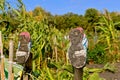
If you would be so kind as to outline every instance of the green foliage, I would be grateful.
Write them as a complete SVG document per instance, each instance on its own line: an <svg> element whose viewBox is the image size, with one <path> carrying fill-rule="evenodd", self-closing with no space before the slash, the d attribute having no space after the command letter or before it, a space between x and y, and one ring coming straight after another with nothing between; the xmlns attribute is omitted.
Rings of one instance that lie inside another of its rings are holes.
<svg viewBox="0 0 120 80"><path fill-rule="evenodd" d="M93 73L89 78L89 80L106 80L102 78L100 78L98 73Z"/></svg>
<svg viewBox="0 0 120 80"><path fill-rule="evenodd" d="M102 78L99 76L100 71L101 72L105 70L102 68L98 69L100 68L94 68L96 69L90 68L85 67L84 69L84 73L83 77L84 75L83 80L106 80Z"/></svg>
<svg viewBox="0 0 120 80"><path fill-rule="evenodd" d="M99 40L100 44L101 42L105 44L106 44L106 51L109 58L109 60L115 55L117 55L115 54L119 55L119 44L118 46L119 42L118 37L118 32L115 28L115 25L118 23L114 23L110 16L109 12L106 11L104 16L102 16L98 24L100 26L97 26L97 28L99 31ZM117 60L113 60L111 61L115 61Z"/></svg>
<svg viewBox="0 0 120 80"><path fill-rule="evenodd" d="M104 69L114 73L114 71L115 73L117 69L116 68L114 63L106 63L106 66L105 64Z"/></svg>
<svg viewBox="0 0 120 80"><path fill-rule="evenodd" d="M84 67L84 71L83 80L105 80L105 79L100 77L99 74L102 72L106 71L113 72L113 73L117 70L114 63L107 63L103 66L105 67L97 68L90 68Z"/></svg>
<svg viewBox="0 0 120 80"><path fill-rule="evenodd" d="M49 13L45 11L40 7L36 7L33 11L29 12L27 12L25 6L22 2L22 0L18 0L18 5L17 9L12 8L8 3L4 5L5 1L6 0L1 0L0 3L0 10L2 10L1 14L0 15L0 30L2 31L3 35L4 50L4 54L8 54L8 43L11 38L14 40L15 50L14 52L16 52L19 32L26 31L30 32L32 41L32 45L31 52L33 54L32 63L32 72L27 74L30 75L33 80L73 80L73 69L71 65L68 61L66 55L69 43L69 40L66 40L64 37L68 35L68 31L73 28L80 26L84 28L88 36L89 44L90 45L88 51L88 61L92 59L95 63L103 63L108 61L106 57L108 57L109 53L114 55L113 57L109 57L109 61L111 59L113 62L112 58L113 59L119 60L119 56L113 54L113 53L118 54L120 46L117 44L119 44L118 37L119 31L118 31L114 28L119 25L119 19L115 18L111 19L107 11L104 15L102 15L95 9L90 9L86 10L85 16L71 13L68 13L64 15L56 15L54 16ZM114 72L114 67L110 67L110 65L106 65L103 69L88 69L84 70L84 80L88 80L86 79L93 80L102 80L98 75L98 73L103 71L104 70L109 70L113 72ZM95 36L94 35L93 33L97 33L97 38L95 44L93 45L91 41L94 41L94 38L90 38ZM94 72L90 76L89 72ZM119 15L112 15L116 17ZM118 21L113 21L113 20L117 20ZM96 32L94 30L95 28Z"/></svg>
<svg viewBox="0 0 120 80"><path fill-rule="evenodd" d="M105 50L104 50L106 46L107 45L101 44L97 44L90 50L88 50L88 55L87 53L88 59L89 62L91 60L95 62L93 63L102 63L106 62L106 57Z"/></svg>
<svg viewBox="0 0 120 80"><path fill-rule="evenodd" d="M85 13L85 17L87 18L88 22L92 23L93 21L93 23L98 21L99 15L99 11L93 8L89 8L91 9L87 9Z"/></svg>
<svg viewBox="0 0 120 80"><path fill-rule="evenodd" d="M57 15L54 17L56 24L55 24L57 29L61 29L59 30L65 29L69 29L79 26L83 26L84 24L82 23L85 23L84 17L81 15L70 13L66 13L68 14L65 14L61 16L57 16Z"/></svg>

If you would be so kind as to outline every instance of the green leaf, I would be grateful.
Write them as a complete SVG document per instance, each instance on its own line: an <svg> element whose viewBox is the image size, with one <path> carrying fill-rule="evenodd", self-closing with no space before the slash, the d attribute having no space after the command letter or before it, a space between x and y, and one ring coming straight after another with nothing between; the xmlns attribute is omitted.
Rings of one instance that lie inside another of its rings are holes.
<svg viewBox="0 0 120 80"><path fill-rule="evenodd" d="M104 80L102 77L101 79L98 73L94 73L91 75L90 76L88 80Z"/></svg>
<svg viewBox="0 0 120 80"><path fill-rule="evenodd" d="M116 70L115 64L114 63L110 64L112 63L107 63L104 67L104 69L114 73Z"/></svg>

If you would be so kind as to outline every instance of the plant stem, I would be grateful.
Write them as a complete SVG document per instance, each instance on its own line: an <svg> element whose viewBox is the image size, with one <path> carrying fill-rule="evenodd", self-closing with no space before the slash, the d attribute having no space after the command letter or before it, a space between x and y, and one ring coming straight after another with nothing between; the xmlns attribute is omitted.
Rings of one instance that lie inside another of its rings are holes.
<svg viewBox="0 0 120 80"><path fill-rule="evenodd" d="M2 38L2 34L0 30L0 48L1 60L1 80L5 80L4 67L4 60L3 49Z"/></svg>

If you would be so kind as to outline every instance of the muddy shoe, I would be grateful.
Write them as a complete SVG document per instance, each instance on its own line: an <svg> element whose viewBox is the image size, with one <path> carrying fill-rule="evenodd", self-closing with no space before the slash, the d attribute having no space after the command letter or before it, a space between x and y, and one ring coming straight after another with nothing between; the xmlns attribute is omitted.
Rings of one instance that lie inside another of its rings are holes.
<svg viewBox="0 0 120 80"><path fill-rule="evenodd" d="M68 56L70 60L70 63L76 68L81 68L85 66L86 62L86 51L84 50L77 50L72 48L72 46L71 46L68 52Z"/></svg>
<svg viewBox="0 0 120 80"><path fill-rule="evenodd" d="M26 62L28 57L28 53L24 51L17 51L16 53L16 57L17 63L22 64Z"/></svg>
<svg viewBox="0 0 120 80"><path fill-rule="evenodd" d="M19 37L19 41L18 48L16 54L16 59L18 63L22 64L26 62L29 56L30 51L29 48L30 50L29 46L30 40L30 36L28 32L22 32Z"/></svg>
<svg viewBox="0 0 120 80"><path fill-rule="evenodd" d="M69 33L69 37L71 44L72 45L76 45L82 42L82 37L83 37L81 32L80 34L80 31L76 29L75 29L71 30L71 32Z"/></svg>
<svg viewBox="0 0 120 80"><path fill-rule="evenodd" d="M23 35L21 37L20 35L20 40L19 40L20 42L19 46L18 51L23 51L28 52L29 51L28 46L29 43L28 38L27 38Z"/></svg>
<svg viewBox="0 0 120 80"><path fill-rule="evenodd" d="M69 37L71 44L68 52L68 56L72 65L76 68L81 68L85 65L86 61L86 50L85 52L84 48L82 44L82 40L83 36L81 35L83 35L79 30L75 29L71 31L69 35Z"/></svg>
<svg viewBox="0 0 120 80"><path fill-rule="evenodd" d="M77 59L76 58L76 63L73 63L73 65L77 68L82 68L86 63L86 51L85 50L81 50L79 51L75 51L74 55Z"/></svg>

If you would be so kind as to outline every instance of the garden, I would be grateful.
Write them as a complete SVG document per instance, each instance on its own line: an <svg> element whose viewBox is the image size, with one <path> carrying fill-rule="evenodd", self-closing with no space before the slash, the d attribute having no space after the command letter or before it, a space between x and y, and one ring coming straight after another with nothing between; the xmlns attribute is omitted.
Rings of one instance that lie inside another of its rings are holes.
<svg viewBox="0 0 120 80"><path fill-rule="evenodd" d="M73 68L69 61L67 56L67 52L69 47L69 41L67 37L69 33L70 30L79 26L83 27L84 30L87 36L89 44L88 45L87 59L87 63L85 67L84 68L83 76L83 80L119 80L120 78L120 47L119 42L120 44L120 13L116 12L110 12L105 9L103 12L101 12L93 8L87 9L84 15L80 15L72 13L68 13L63 15L53 15L49 12L46 11L40 7L36 7L33 11L26 11L26 8L22 0L17 0L17 8L15 8L5 0L1 0L0 3L0 31L2 32L3 52L4 55L6 59L9 58L9 42L12 38L14 46L13 51L14 55L15 55L18 45L18 37L21 32L26 31L30 33L32 42L31 52L32 54L31 62L29 62L27 67L31 67L31 71L26 75L29 75L32 80L73 80L74 75ZM12 57L15 58L15 56Z"/></svg>

